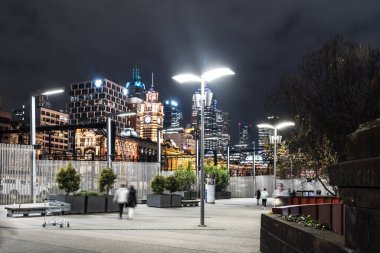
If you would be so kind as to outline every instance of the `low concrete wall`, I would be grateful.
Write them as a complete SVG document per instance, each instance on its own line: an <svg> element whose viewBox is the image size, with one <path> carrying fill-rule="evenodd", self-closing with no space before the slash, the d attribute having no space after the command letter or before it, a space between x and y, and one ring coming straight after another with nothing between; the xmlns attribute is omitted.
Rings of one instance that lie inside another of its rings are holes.
<svg viewBox="0 0 380 253"><path fill-rule="evenodd" d="M262 214L261 219L260 242L260 249L262 253L272 253L285 252L289 253L314 252L331 252L338 253L349 252L344 246L344 237L333 232L329 231L322 231L317 229L304 227L295 223L285 221L278 215L272 215Z"/></svg>

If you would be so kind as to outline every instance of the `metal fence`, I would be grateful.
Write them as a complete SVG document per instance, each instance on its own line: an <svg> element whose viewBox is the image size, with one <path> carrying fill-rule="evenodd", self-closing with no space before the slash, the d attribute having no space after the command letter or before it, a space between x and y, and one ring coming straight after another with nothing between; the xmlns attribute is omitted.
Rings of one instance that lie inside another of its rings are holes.
<svg viewBox="0 0 380 253"><path fill-rule="evenodd" d="M31 189L32 147L27 145L0 144L0 204L27 203L32 202ZM63 190L59 190L55 178L60 168L70 163L77 171L81 175L80 189L88 191L98 192L98 179L102 169L107 167L107 162L103 161L76 161L54 160L37 160L36 175L37 175L35 189L38 203L47 195L64 194ZM130 162L112 162L112 168L117 177L114 187L109 194L114 193L121 183L125 183L128 185L134 185L139 199L146 199L148 193L151 193L150 183L153 177L159 170L159 163Z"/></svg>
<svg viewBox="0 0 380 253"><path fill-rule="evenodd" d="M18 202L31 202L30 194L31 190L31 184L32 150L32 146L26 145L22 145L6 144L0 143L0 179L1 177L0 186L0 204L8 204Z"/></svg>
<svg viewBox="0 0 380 253"><path fill-rule="evenodd" d="M258 188L262 191L265 187L271 197L275 189L273 179L273 175L267 175L263 176L256 176L256 183L254 188L254 182L252 176L242 177L230 177L230 184L227 188L227 191L231 191L231 197L236 198L250 198L255 196L255 192ZM319 181L312 181L308 182L306 179L298 178L296 179L288 179L284 180L278 179L276 181L277 184L283 183L285 189L289 190L302 191L313 191L314 193L318 190L321 190L321 195L328 195L328 193ZM327 186L332 192L332 187L327 184L327 182L324 182Z"/></svg>
<svg viewBox="0 0 380 253"><path fill-rule="evenodd" d="M98 179L102 169L107 167L107 162L103 161L71 161L49 160L37 160L37 173L39 175L39 182L49 187L49 194L63 194L63 190L59 190L55 181L56 175L61 167L71 163L71 164L81 176L80 189L88 191L97 192L99 191L98 184ZM133 185L136 189L138 198L145 199L148 193L151 193L150 183L154 175L158 173L159 165L158 163L126 162L112 162L112 168L117 177L114 187L109 194L113 194L122 182L128 185Z"/></svg>

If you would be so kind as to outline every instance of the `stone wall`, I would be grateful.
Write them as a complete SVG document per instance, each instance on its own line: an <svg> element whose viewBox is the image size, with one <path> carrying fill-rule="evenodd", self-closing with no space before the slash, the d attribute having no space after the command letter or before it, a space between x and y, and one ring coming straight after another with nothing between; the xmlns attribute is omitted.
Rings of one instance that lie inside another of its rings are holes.
<svg viewBox="0 0 380 253"><path fill-rule="evenodd" d="M379 238L380 228L380 119L361 125L357 131L349 135L346 148L348 160L330 168L330 184L338 186L339 196L342 198L345 205L345 245L356 252L380 252L380 242Z"/></svg>

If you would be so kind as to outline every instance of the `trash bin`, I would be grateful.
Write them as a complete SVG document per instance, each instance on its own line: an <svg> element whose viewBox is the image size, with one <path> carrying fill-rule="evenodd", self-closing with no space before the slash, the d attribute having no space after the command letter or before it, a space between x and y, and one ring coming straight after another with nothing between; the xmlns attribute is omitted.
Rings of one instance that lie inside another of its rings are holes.
<svg viewBox="0 0 380 253"><path fill-rule="evenodd" d="M209 203L215 204L215 178L208 178L206 186L206 202Z"/></svg>

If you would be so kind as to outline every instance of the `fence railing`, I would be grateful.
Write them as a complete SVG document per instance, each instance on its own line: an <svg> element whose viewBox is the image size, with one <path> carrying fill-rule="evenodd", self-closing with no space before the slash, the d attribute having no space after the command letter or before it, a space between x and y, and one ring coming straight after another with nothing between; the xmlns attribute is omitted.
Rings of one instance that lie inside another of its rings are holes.
<svg viewBox="0 0 380 253"><path fill-rule="evenodd" d="M0 144L0 204L27 203L32 202L31 190L32 147L30 146L20 145ZM35 189L38 203L48 195L64 194L63 190L59 190L55 179L60 168L70 163L77 171L81 175L80 189L90 191L98 192L98 179L102 169L107 167L107 161L90 161L44 160L37 160L36 175L37 175ZM120 184L134 185L139 199L146 199L148 193L151 193L150 183L153 177L159 170L159 163L129 162L112 162L112 169L118 177L110 193L113 194Z"/></svg>
<svg viewBox="0 0 380 253"><path fill-rule="evenodd" d="M23 145L7 144L0 143L0 204L8 204L17 202L21 202L23 203L32 201L30 196L31 188L31 184L32 150L32 146L27 145Z"/></svg>

